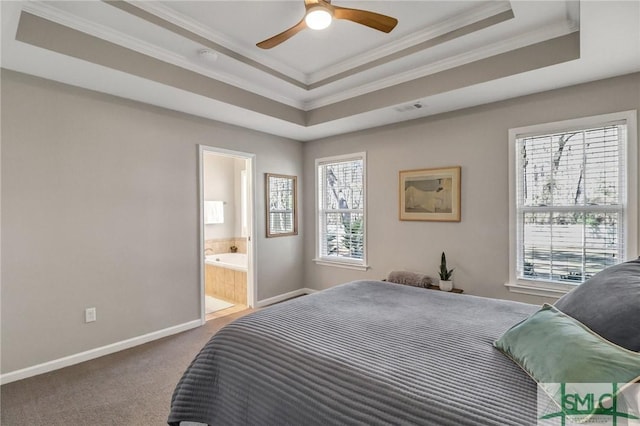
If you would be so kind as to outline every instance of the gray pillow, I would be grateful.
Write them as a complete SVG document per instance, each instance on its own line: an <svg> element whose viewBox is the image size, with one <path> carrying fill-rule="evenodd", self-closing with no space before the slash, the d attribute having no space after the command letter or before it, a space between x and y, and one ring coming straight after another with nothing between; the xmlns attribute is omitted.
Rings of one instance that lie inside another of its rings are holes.
<svg viewBox="0 0 640 426"><path fill-rule="evenodd" d="M607 340L632 351L640 352L640 257L639 259L612 266L598 273L557 301L554 306L561 311L577 320Z"/></svg>

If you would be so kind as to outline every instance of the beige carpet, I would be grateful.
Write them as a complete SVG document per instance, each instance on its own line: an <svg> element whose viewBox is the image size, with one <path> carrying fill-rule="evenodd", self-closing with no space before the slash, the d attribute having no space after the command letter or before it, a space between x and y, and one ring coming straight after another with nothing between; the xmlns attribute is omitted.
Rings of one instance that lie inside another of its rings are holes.
<svg viewBox="0 0 640 426"><path fill-rule="evenodd" d="M213 334L223 326L251 311L247 310L210 321L205 326L110 355L38 376L0 386L1 407L0 422L3 426L24 425L34 426L41 425L166 425L172 391L184 371L197 353Z"/></svg>

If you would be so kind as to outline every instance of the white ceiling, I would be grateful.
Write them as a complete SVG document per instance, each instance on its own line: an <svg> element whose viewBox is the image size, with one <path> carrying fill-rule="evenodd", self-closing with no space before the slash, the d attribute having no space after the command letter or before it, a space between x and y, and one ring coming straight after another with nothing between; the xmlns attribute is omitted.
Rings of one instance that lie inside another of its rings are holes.
<svg viewBox="0 0 640 426"><path fill-rule="evenodd" d="M299 22L304 13L304 1L169 1L108 3L100 1L2 2L2 67L299 140L309 140L425 116L593 80L640 71L640 2L634 1L333 1L335 5L370 10L396 17L400 23L389 35L348 21L336 21L324 31L305 30L270 51L257 48L255 44ZM571 35L580 36L576 54L571 56ZM558 58L543 54L545 43ZM424 107L418 109L407 107L418 102ZM484 68L485 77L474 78Z"/></svg>

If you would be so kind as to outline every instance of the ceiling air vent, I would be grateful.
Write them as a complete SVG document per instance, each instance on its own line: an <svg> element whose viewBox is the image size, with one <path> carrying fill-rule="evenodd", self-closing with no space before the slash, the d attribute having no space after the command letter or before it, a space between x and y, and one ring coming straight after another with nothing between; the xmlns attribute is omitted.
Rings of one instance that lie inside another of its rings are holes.
<svg viewBox="0 0 640 426"><path fill-rule="evenodd" d="M394 110L401 113L415 110L423 108L424 105L419 101L417 101L412 103L398 106L394 108Z"/></svg>

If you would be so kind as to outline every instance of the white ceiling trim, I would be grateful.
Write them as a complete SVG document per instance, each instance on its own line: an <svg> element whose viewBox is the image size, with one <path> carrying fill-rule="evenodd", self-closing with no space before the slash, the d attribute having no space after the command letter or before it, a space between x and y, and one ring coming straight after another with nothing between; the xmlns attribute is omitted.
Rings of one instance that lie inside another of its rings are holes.
<svg viewBox="0 0 640 426"><path fill-rule="evenodd" d="M578 23L570 21L558 22L513 38L508 38L472 51L451 57L384 78L352 87L329 95L306 101L297 100L285 95L280 91L266 89L267 85L258 85L249 80L237 78L227 74L217 72L205 66L200 65L182 56L100 24L85 19L81 17L54 7L49 2L33 1L25 4L23 9L38 16L160 60L257 94L304 111L308 111L410 81L422 77L532 44L578 31ZM386 49L405 46L446 33L466 24L476 22L484 16L490 16L505 10L509 10L509 3L501 2L476 8L471 13L448 20L443 23L385 46L379 50L387 54ZM136 8L145 3L145 8L154 2L136 3ZM163 9L153 5L150 9Z"/></svg>
<svg viewBox="0 0 640 426"><path fill-rule="evenodd" d="M199 65L182 56L113 29L59 9L47 2L33 1L25 4L22 9L40 17L113 43L160 60L257 94L305 111L329 105L374 91L386 88L441 71L485 58L493 54L501 53L551 38L567 34L577 29L575 23L565 22L548 26L536 31L489 45L471 52L459 55L394 75L309 101L300 101L284 95L279 91L265 89L266 85L258 85L249 80L236 78L225 73L217 72L208 67ZM509 3L500 2L476 8L469 13L460 16L406 37L395 43L388 44L377 50L376 56L383 56L397 49L401 49L451 31L478 20L509 9ZM153 13L157 10L166 9L151 2L136 3L137 8L144 3L146 12ZM375 60L373 55L366 60ZM177 25L183 25L178 22L171 22ZM176 16L168 16L170 20Z"/></svg>
<svg viewBox="0 0 640 426"><path fill-rule="evenodd" d="M394 42L389 43L360 55L345 60L326 68L307 75L291 68L279 61L273 60L267 55L257 55L250 49L236 43L222 34L214 31L194 20L158 2L136 2L135 6L147 12L155 15L171 23L212 41L234 51L239 54L267 66L304 84L309 85L349 70L377 60L396 52L405 49L498 14L511 10L509 1L497 1L483 4L467 12L453 17L439 23L408 35Z"/></svg>
<svg viewBox="0 0 640 426"><path fill-rule="evenodd" d="M265 86L255 84L249 80L234 78L228 74L216 72L209 68L198 65L184 57L162 48L125 34L121 32L54 7L46 2L35 1L24 4L23 10L37 16L115 44L154 58L206 76L221 82L243 89L299 109L304 109L304 103L285 96L281 92L265 89Z"/></svg>
<svg viewBox="0 0 640 426"><path fill-rule="evenodd" d="M25 3L17 2L2 2L2 49L1 64L4 68L145 103L302 141L312 140L403 121L529 94L640 71L640 54L638 34L640 10L637 2L595 2L583 1L579 7L568 8L567 25L572 32L579 28L571 19L580 20L581 55L579 59L537 69L422 98L424 108L403 113L395 111L396 104L342 118L307 126L296 124L218 101L214 99L116 70L15 40L16 29L21 10ZM475 50L475 46L482 45L471 36L451 41L468 47L467 52ZM332 87L337 91L340 84L350 84L354 81L348 78ZM287 85L286 92L292 97L303 90L290 91ZM417 55L409 59L416 65L421 57ZM569 1L566 5L577 6L575 2ZM561 28L561 17L555 23ZM514 1L513 6L516 13L518 4ZM375 71L386 71L380 67ZM47 3L55 7L55 2Z"/></svg>
<svg viewBox="0 0 640 426"><path fill-rule="evenodd" d="M255 52L231 40L221 33L216 32L194 20L158 2L150 1L143 1L134 3L135 7L157 16L169 22L195 34L205 38L215 43L223 46L249 59L251 59L300 82L306 84L306 75L278 61L271 59L268 55L262 56L256 55Z"/></svg>
<svg viewBox="0 0 640 426"><path fill-rule="evenodd" d="M510 5L508 1L499 2L484 4L466 12L455 16L423 29L412 33L393 42L391 42L318 71L308 74L308 84L312 84L334 76L385 57L399 51L406 49L477 22L495 15L511 10Z"/></svg>
<svg viewBox="0 0 640 426"><path fill-rule="evenodd" d="M569 34L577 31L580 27L574 22L564 21L548 25L533 31L486 45L479 49L457 55L400 73L370 83L357 86L352 89L306 102L303 109L307 111L315 109L378 90L404 83L422 77L470 63L496 55Z"/></svg>

